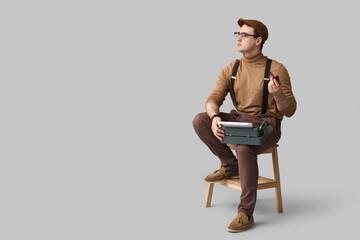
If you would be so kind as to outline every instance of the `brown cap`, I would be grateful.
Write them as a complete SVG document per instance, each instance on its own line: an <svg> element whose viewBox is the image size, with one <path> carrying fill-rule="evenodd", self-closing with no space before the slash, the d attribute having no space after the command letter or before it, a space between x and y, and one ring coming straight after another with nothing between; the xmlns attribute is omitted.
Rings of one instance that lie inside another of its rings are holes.
<svg viewBox="0 0 360 240"><path fill-rule="evenodd" d="M248 20L240 18L238 21L239 26L242 27L243 24L245 24L249 26L254 28L256 31L262 38L263 43L267 40L268 36L268 30L266 26L261 22L257 20Z"/></svg>

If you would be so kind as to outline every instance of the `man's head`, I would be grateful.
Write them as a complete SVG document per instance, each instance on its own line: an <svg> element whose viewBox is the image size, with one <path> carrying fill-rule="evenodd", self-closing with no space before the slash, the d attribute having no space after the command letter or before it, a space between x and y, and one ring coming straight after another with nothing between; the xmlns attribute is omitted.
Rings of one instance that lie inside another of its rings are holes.
<svg viewBox="0 0 360 240"><path fill-rule="evenodd" d="M237 39L237 49L238 51L243 53L247 53L260 50L260 52L263 47L263 43L264 44L268 37L268 32L267 28L264 24L257 20L248 20L240 18L238 21L239 26L241 27L240 30L240 35Z"/></svg>

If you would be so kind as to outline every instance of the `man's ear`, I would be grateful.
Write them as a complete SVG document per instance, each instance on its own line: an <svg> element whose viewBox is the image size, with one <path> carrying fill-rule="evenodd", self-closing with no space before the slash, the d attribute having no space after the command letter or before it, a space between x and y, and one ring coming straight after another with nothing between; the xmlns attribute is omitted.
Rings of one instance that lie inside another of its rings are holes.
<svg viewBox="0 0 360 240"><path fill-rule="evenodd" d="M256 40L256 45L260 46L262 42L262 37L258 37Z"/></svg>

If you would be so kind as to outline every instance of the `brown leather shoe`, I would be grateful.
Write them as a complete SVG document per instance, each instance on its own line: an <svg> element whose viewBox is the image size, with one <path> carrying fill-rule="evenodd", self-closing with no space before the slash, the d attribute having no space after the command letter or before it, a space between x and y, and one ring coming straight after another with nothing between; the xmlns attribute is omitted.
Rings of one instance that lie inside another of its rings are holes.
<svg viewBox="0 0 360 240"><path fill-rule="evenodd" d="M221 167L221 168L215 171L213 172L215 173L210 174L206 177L203 179L207 182L213 182L220 181L224 179L233 177L238 176L238 171L230 171L226 172L226 168L225 167Z"/></svg>
<svg viewBox="0 0 360 240"><path fill-rule="evenodd" d="M252 215L249 221L248 219L248 217L245 213L241 212L240 212L230 225L229 225L227 230L230 232L240 232L248 230L254 223L254 219Z"/></svg>

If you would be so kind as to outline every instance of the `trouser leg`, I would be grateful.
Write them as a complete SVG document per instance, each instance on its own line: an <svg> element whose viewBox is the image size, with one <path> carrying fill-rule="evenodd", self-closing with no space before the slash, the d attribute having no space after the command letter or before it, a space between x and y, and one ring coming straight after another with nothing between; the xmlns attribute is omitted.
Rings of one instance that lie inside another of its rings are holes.
<svg viewBox="0 0 360 240"><path fill-rule="evenodd" d="M267 118L267 123L273 127L273 131L263 145L259 146L237 145L236 151L237 155L239 172L239 177L241 184L242 190L240 198L240 203L238 206L238 211L243 212L248 215L253 215L255 207L257 196L258 178L259 174L257 158L258 154L275 145L279 141L281 134L281 121L274 118ZM260 123L265 118L260 118L252 116L236 113L235 116L238 121L243 121L256 123Z"/></svg>
<svg viewBox="0 0 360 240"><path fill-rule="evenodd" d="M215 136L212 131L211 127L212 121L209 117L205 111L196 115L193 121L194 130L202 141L204 142L215 155L219 157L222 167L226 167L226 169L232 171L238 168L237 160L235 156L231 150L227 145L220 142ZM219 113L221 119L225 121L234 121L233 115L226 113Z"/></svg>
<svg viewBox="0 0 360 240"><path fill-rule="evenodd" d="M248 215L252 215L255 207L257 195L258 172L257 155L254 150L251 146L243 145L237 145L236 150L237 155L238 159L239 177L242 189L240 199L240 203L238 207L238 212L243 212Z"/></svg>

